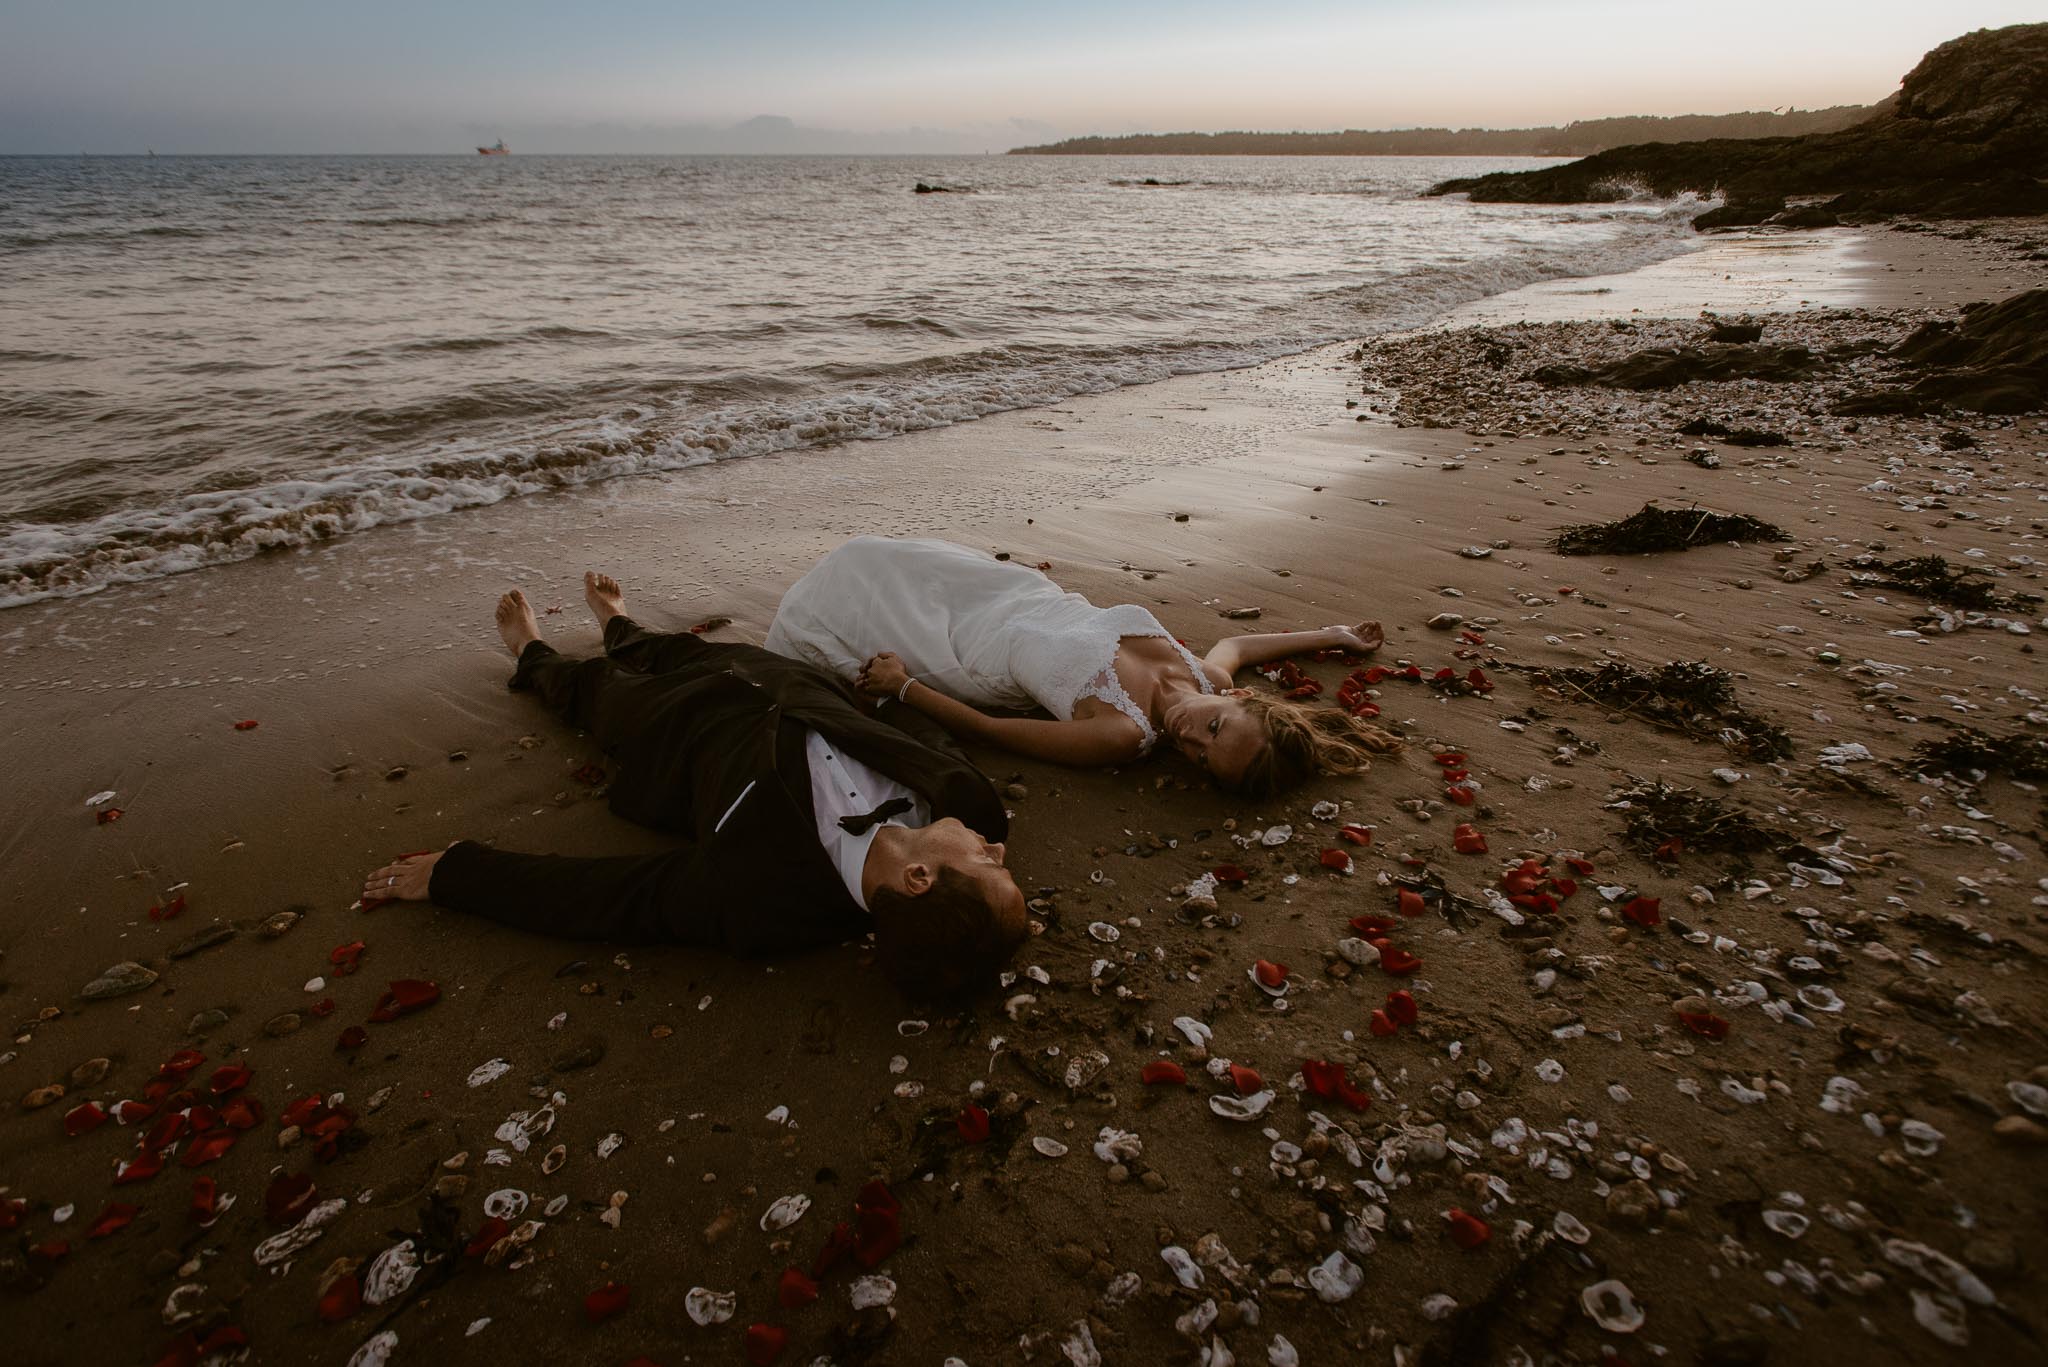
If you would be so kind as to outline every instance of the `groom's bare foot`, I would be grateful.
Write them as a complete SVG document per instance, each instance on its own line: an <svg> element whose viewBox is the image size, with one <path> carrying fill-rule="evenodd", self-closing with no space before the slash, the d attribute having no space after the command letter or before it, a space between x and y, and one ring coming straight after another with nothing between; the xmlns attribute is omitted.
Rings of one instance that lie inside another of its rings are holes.
<svg viewBox="0 0 2048 1367"><path fill-rule="evenodd" d="M585 593L586 601L601 628L614 617L624 615L625 609L622 588L612 577L594 572L585 572Z"/></svg>
<svg viewBox="0 0 2048 1367"><path fill-rule="evenodd" d="M531 606L522 591L515 589L504 594L498 601L495 613L496 623L503 642L514 657L518 658L528 644L541 639L536 619Z"/></svg>

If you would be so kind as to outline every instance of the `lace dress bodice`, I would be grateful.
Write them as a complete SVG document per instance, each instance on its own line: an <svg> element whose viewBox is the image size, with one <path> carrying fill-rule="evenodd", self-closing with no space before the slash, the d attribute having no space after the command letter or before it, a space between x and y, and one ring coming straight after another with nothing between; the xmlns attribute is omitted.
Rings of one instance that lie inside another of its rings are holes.
<svg viewBox="0 0 2048 1367"><path fill-rule="evenodd" d="M1028 567L943 541L859 536L829 554L785 594L765 643L770 650L811 661L851 680L869 657L882 650L896 651L912 674L928 686L973 706L1025 710L1036 706L1065 721L1082 698L1099 698L1140 727L1142 754L1154 747L1160 736L1115 672L1119 644L1127 638L1173 638L1149 611L1135 605L1099 608ZM1174 645L1204 693L1215 691L1195 657L1175 640Z"/></svg>

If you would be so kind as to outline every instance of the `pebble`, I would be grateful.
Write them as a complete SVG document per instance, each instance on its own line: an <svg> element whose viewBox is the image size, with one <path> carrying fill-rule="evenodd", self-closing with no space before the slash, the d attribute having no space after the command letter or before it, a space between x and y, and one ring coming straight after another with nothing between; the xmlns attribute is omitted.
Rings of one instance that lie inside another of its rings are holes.
<svg viewBox="0 0 2048 1367"><path fill-rule="evenodd" d="M300 1029L303 1022L301 1016L294 1012L285 1012L270 1019L263 1027L264 1035L271 1038L280 1038L294 1033Z"/></svg>
<svg viewBox="0 0 2048 1367"><path fill-rule="evenodd" d="M1426 624L1431 630L1448 631L1459 626L1464 620L1463 614L1444 612L1435 615L1429 618Z"/></svg>
<svg viewBox="0 0 2048 1367"><path fill-rule="evenodd" d="M23 1096L21 1105L24 1110L40 1109L56 1102L66 1095L66 1087L60 1083L53 1083L32 1090Z"/></svg>
<svg viewBox="0 0 2048 1367"><path fill-rule="evenodd" d="M158 973L135 961L122 961L109 967L82 989L80 995L87 1000L100 1000L114 998L145 989L158 980Z"/></svg>
<svg viewBox="0 0 2048 1367"><path fill-rule="evenodd" d="M111 1060L104 1056L86 1060L71 1071L70 1082L73 1087L87 1087L96 1085L104 1080L112 1069Z"/></svg>
<svg viewBox="0 0 2048 1367"><path fill-rule="evenodd" d="M259 925L258 932L266 938L276 938L283 935L294 927L301 917L301 913L295 910L287 909L272 914Z"/></svg>
<svg viewBox="0 0 2048 1367"><path fill-rule="evenodd" d="M2038 1147L2048 1143L2048 1128L2029 1118L2015 1115L2002 1118L1993 1125L1992 1132L1997 1139L2010 1144Z"/></svg>

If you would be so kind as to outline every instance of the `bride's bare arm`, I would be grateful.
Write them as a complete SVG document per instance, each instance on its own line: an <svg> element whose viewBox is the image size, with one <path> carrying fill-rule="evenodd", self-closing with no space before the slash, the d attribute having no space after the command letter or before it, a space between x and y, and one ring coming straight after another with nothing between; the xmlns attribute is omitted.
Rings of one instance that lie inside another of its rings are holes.
<svg viewBox="0 0 2048 1367"><path fill-rule="evenodd" d="M938 722L957 737L986 743L1013 752L1061 764L1084 767L1114 764L1137 757L1137 737L1130 723L1120 715L1069 721L993 717L912 679L898 657L886 651L870 660L861 672L856 685L873 697L896 697Z"/></svg>
<svg viewBox="0 0 2048 1367"><path fill-rule="evenodd" d="M1371 653L1383 643L1384 634L1379 622L1367 621L1354 626L1337 626L1311 631L1254 634L1225 639L1211 649L1204 658L1204 663L1232 676L1241 669L1280 659L1305 651L1340 649L1359 654Z"/></svg>

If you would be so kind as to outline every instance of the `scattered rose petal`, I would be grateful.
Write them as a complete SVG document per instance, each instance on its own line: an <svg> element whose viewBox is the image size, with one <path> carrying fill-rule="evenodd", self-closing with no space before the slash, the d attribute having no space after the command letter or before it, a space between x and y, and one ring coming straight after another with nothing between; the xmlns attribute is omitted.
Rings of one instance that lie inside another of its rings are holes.
<svg viewBox="0 0 2048 1367"><path fill-rule="evenodd" d="M820 1295L816 1282L792 1265L784 1270L778 1286L778 1302L784 1309L795 1309L816 1301Z"/></svg>
<svg viewBox="0 0 2048 1367"><path fill-rule="evenodd" d="M855 1256L864 1268L872 1268L888 1257L900 1243L900 1205L883 1182L871 1181L863 1186L856 1198Z"/></svg>
<svg viewBox="0 0 2048 1367"><path fill-rule="evenodd" d="M330 963L334 966L335 976L344 976L354 973L359 967L360 959L367 948L365 943L360 940L336 947L330 951Z"/></svg>
<svg viewBox="0 0 2048 1367"><path fill-rule="evenodd" d="M1398 1026L1384 1009L1374 1009L1369 1017L1369 1029L1374 1036L1389 1037L1397 1033Z"/></svg>
<svg viewBox="0 0 2048 1367"><path fill-rule="evenodd" d="M1241 886L1249 880L1250 875L1234 864L1227 864L1211 870L1211 876L1220 884Z"/></svg>
<svg viewBox="0 0 2048 1367"><path fill-rule="evenodd" d="M1456 805L1471 806L1475 800L1475 794L1471 788L1457 784L1446 786L1445 797ZM1459 845L1461 852L1472 852Z"/></svg>
<svg viewBox="0 0 2048 1367"><path fill-rule="evenodd" d="M1595 867L1590 861L1577 857L1569 857L1564 861L1573 871L1581 877L1590 877L1595 871Z"/></svg>
<svg viewBox="0 0 2048 1367"><path fill-rule="evenodd" d="M978 1144L986 1140L990 1133L990 1118L988 1112L979 1106L970 1103L959 1112L956 1118L956 1127L962 1139L969 1144Z"/></svg>
<svg viewBox="0 0 2048 1367"><path fill-rule="evenodd" d="M624 1310L628 1305L630 1294L628 1285L616 1282L608 1282L584 1298L584 1312L588 1322L594 1324L599 1323Z"/></svg>
<svg viewBox="0 0 2048 1367"><path fill-rule="evenodd" d="M130 1224L139 1212L139 1207L119 1202L109 1202L95 1219L87 1231L87 1238L96 1240L109 1236Z"/></svg>
<svg viewBox="0 0 2048 1367"><path fill-rule="evenodd" d="M337 1004L333 998L324 998L311 1004L307 1009L311 1015L323 1018L333 1014L337 1008Z"/></svg>
<svg viewBox="0 0 2048 1367"><path fill-rule="evenodd" d="M1250 1096L1262 1090L1264 1085L1260 1074L1252 1068L1231 1063L1227 1068L1227 1072L1235 1089L1240 1096Z"/></svg>
<svg viewBox="0 0 2048 1367"><path fill-rule="evenodd" d="M1363 915L1351 919L1349 926L1354 933L1369 940L1383 936L1392 931L1397 923L1389 918L1371 915Z"/></svg>
<svg viewBox="0 0 2048 1367"><path fill-rule="evenodd" d="M747 1359L754 1367L767 1367L779 1357L787 1344L788 1332L778 1327L758 1322L749 1326L745 1332L744 1342Z"/></svg>
<svg viewBox="0 0 2048 1367"><path fill-rule="evenodd" d="M316 1308L318 1318L324 1323L337 1323L354 1315L362 1306L361 1282L355 1273L346 1272L336 1276L319 1297Z"/></svg>
<svg viewBox="0 0 2048 1367"><path fill-rule="evenodd" d="M1402 887L1397 893L1397 909L1403 917L1418 917L1425 913L1426 903L1417 891Z"/></svg>
<svg viewBox="0 0 2048 1367"><path fill-rule="evenodd" d="M1461 1209L1454 1208L1444 1213L1450 1238L1460 1247L1468 1250L1479 1247L1490 1239L1491 1231L1485 1222Z"/></svg>
<svg viewBox="0 0 2048 1367"><path fill-rule="evenodd" d="M176 1052L159 1067L157 1074L159 1078L181 1080L206 1060L204 1054L196 1050L187 1049Z"/></svg>
<svg viewBox="0 0 2048 1367"><path fill-rule="evenodd" d="M1680 1011L1676 1013L1682 1024L1691 1032L1706 1038L1717 1041L1725 1038L1730 1030L1730 1023L1715 1013L1697 1013Z"/></svg>
<svg viewBox="0 0 2048 1367"><path fill-rule="evenodd" d="M220 1109L219 1118L221 1122L237 1130L249 1130L261 1123L263 1116L262 1104L251 1097L239 1096L234 1098Z"/></svg>
<svg viewBox="0 0 2048 1367"><path fill-rule="evenodd" d="M854 1251L856 1241L853 1226L846 1222L838 1222L834 1226L821 1250L813 1262L811 1272L812 1278L821 1278L849 1253Z"/></svg>
<svg viewBox="0 0 2048 1367"><path fill-rule="evenodd" d="M1334 847L1320 852L1319 861L1322 866L1343 874L1351 874L1354 870L1353 858L1345 851Z"/></svg>
<svg viewBox="0 0 2048 1367"><path fill-rule="evenodd" d="M1339 838L1352 845L1366 846L1371 844L1373 833L1370 828L1355 824L1346 824L1338 829Z"/></svg>
<svg viewBox="0 0 2048 1367"><path fill-rule="evenodd" d="M1661 843L1656 849L1653 856L1657 861L1675 862L1684 849L1684 842L1682 837L1674 836Z"/></svg>
<svg viewBox="0 0 2048 1367"><path fill-rule="evenodd" d="M1487 852L1487 843L1484 836L1468 823L1461 823L1454 828L1454 847L1459 853L1476 854Z"/></svg>
<svg viewBox="0 0 2048 1367"><path fill-rule="evenodd" d="M96 825L106 825L119 821L125 814L124 809L117 807L109 807L95 812Z"/></svg>
<svg viewBox="0 0 2048 1367"><path fill-rule="evenodd" d="M486 1217L475 1236L469 1241L464 1250L466 1257L481 1257L502 1240L508 1236L512 1228L510 1221L503 1217L494 1215Z"/></svg>
<svg viewBox="0 0 2048 1367"><path fill-rule="evenodd" d="M187 902L183 894L179 894L166 904L151 906L148 910L148 918L155 923L174 919L188 909Z"/></svg>
<svg viewBox="0 0 2048 1367"><path fill-rule="evenodd" d="M67 1112L63 1121L65 1134L69 1137L79 1137L96 1129L108 1119L107 1113L95 1102L87 1101Z"/></svg>
<svg viewBox="0 0 2048 1367"><path fill-rule="evenodd" d="M272 1180L265 1193L265 1210L268 1218L274 1225L293 1225L312 1206L316 1193L315 1185L309 1174L282 1174Z"/></svg>
<svg viewBox="0 0 2048 1367"><path fill-rule="evenodd" d="M1155 1059L1148 1062L1141 1071L1141 1082L1146 1086L1164 1083L1185 1084L1187 1079L1184 1069L1177 1063L1168 1059Z"/></svg>
<svg viewBox="0 0 2048 1367"><path fill-rule="evenodd" d="M1448 768L1453 768L1465 765L1468 761L1467 755L1462 752L1442 752L1434 756L1435 761L1441 766Z"/></svg>
<svg viewBox="0 0 2048 1367"><path fill-rule="evenodd" d="M338 1051L353 1052L364 1046L368 1040L367 1030L360 1026L352 1026L346 1028L338 1038L336 1047Z"/></svg>
<svg viewBox="0 0 2048 1367"><path fill-rule="evenodd" d="M372 1022L387 1023L433 1004L440 999L440 989L436 983L423 980L395 980L390 983L371 1011L369 1018Z"/></svg>
<svg viewBox="0 0 2048 1367"><path fill-rule="evenodd" d="M239 732L249 731L257 728L260 723L254 719L245 719L233 722L233 729Z"/></svg>
<svg viewBox="0 0 2048 1367"><path fill-rule="evenodd" d="M215 1161L224 1156L240 1137L236 1131L229 1129L219 1129L198 1137L188 1145L180 1161L183 1167L191 1168Z"/></svg>
<svg viewBox="0 0 2048 1367"><path fill-rule="evenodd" d="M1288 973L1287 966L1262 959L1258 959L1253 966L1253 977L1260 986L1269 989L1276 989L1285 986Z"/></svg>
<svg viewBox="0 0 2048 1367"><path fill-rule="evenodd" d="M1654 927L1661 923L1660 898L1637 897L1632 899L1621 908L1621 916L1643 927Z"/></svg>
<svg viewBox="0 0 2048 1367"><path fill-rule="evenodd" d="M242 1064L229 1064L216 1069L209 1079L209 1089L215 1096L225 1096L247 1086L253 1076L253 1070Z"/></svg>
<svg viewBox="0 0 2048 1367"><path fill-rule="evenodd" d="M325 1097L317 1094L300 1098L288 1106L278 1119L282 1127L303 1127L312 1121L325 1105Z"/></svg>
<svg viewBox="0 0 2048 1367"><path fill-rule="evenodd" d="M213 1178L202 1176L194 1179L189 1206L190 1217L202 1226L210 1225L225 1209L219 1202L218 1186Z"/></svg>
<svg viewBox="0 0 2048 1367"><path fill-rule="evenodd" d="M1304 1082L1308 1090L1316 1096L1339 1101L1355 1111L1363 1111L1372 1104L1370 1096L1349 1081L1343 1065L1322 1060L1306 1060L1303 1065Z"/></svg>
<svg viewBox="0 0 2048 1367"><path fill-rule="evenodd" d="M1418 956L1396 947L1389 946L1382 949L1380 967L1387 973L1397 976L1405 976L1413 973L1420 968L1422 961Z"/></svg>
<svg viewBox="0 0 2048 1367"><path fill-rule="evenodd" d="M145 1149L134 1158L118 1164L113 1182L118 1186L153 1178L161 1172L164 1158L159 1150Z"/></svg>

